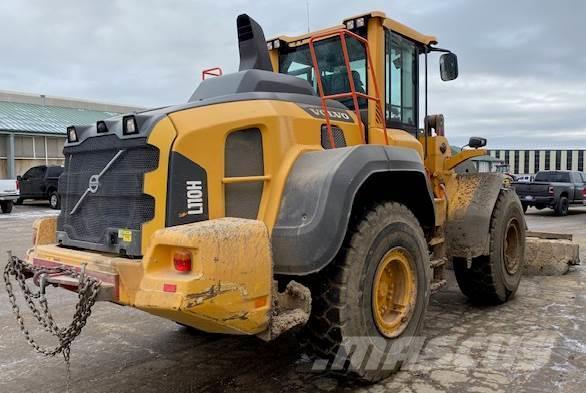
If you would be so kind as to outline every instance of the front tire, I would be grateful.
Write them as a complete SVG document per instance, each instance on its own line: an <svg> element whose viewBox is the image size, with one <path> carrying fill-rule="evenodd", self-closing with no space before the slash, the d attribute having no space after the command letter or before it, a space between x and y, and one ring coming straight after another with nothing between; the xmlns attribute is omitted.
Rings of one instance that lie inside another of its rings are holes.
<svg viewBox="0 0 586 393"><path fill-rule="evenodd" d="M0 201L0 209L3 214L8 214L12 212L13 206L13 202L11 201Z"/></svg>
<svg viewBox="0 0 586 393"><path fill-rule="evenodd" d="M60 209L60 198L58 193L56 192L58 191L52 191L49 196L49 204L52 209Z"/></svg>
<svg viewBox="0 0 586 393"><path fill-rule="evenodd" d="M374 207L358 218L349 230L343 247L334 261L318 275L316 282L312 287L313 300L311 316L307 326L310 346L315 354L343 367L336 370L365 382L374 382L387 377L397 371L406 359L394 359L389 350L394 343L408 349L413 346L423 325L424 316L430 294L430 269L427 245L423 232L415 216L403 205L389 202ZM346 355L362 353L358 358ZM377 359L384 361L382 368ZM367 355L369 360L363 363Z"/></svg>
<svg viewBox="0 0 586 393"><path fill-rule="evenodd" d="M473 303L488 304L502 304L513 297L519 286L524 261L526 228L521 204L513 190L501 190L493 211L490 228L490 254L473 258L470 266L465 258L455 258L453 262L456 278L461 290Z"/></svg>

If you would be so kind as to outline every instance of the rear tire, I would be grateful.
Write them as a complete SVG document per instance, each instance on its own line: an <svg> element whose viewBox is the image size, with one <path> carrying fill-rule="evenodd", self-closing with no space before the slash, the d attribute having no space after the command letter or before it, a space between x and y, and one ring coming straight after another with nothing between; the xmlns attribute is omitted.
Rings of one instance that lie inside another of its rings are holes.
<svg viewBox="0 0 586 393"><path fill-rule="evenodd" d="M463 258L455 258L453 262L456 278L461 290L473 303L488 304L502 304L513 297L519 286L524 261L526 228L521 203L512 190L501 190L493 211L490 228L490 254L473 258L469 269L467 260Z"/></svg>
<svg viewBox="0 0 586 393"><path fill-rule="evenodd" d="M558 201L554 209L554 211L555 215L560 216L565 216L568 214L569 206L569 202L567 197L563 196L562 195Z"/></svg>
<svg viewBox="0 0 586 393"><path fill-rule="evenodd" d="M13 206L13 202L11 201L0 201L0 208L3 214L8 214L12 212Z"/></svg>
<svg viewBox="0 0 586 393"><path fill-rule="evenodd" d="M19 198L13 203L16 205L22 205L24 200L22 199L24 198Z"/></svg>
<svg viewBox="0 0 586 393"><path fill-rule="evenodd" d="M387 377L397 371L406 359L398 359L389 352L390 345L396 343L407 352L415 343L423 324L424 316L430 294L430 274L428 249L424 234L415 216L404 205L388 202L369 209L351 225L344 244L335 260L318 275L312 289L312 312L307 327L310 347L316 355L334 362L329 365L338 365L337 371L362 381L371 383ZM355 357L346 355L359 352L365 355ZM380 366L376 359L384 361L384 366ZM378 365L373 368L371 361Z"/></svg>
<svg viewBox="0 0 586 393"><path fill-rule="evenodd" d="M58 191L52 191L49 195L49 203L51 208L54 209L60 209L60 198L58 193L56 192Z"/></svg>

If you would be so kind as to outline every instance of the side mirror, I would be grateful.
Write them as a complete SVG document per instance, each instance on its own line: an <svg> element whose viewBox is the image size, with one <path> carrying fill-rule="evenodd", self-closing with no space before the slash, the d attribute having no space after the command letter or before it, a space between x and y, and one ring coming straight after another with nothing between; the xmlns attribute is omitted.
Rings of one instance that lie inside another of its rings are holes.
<svg viewBox="0 0 586 393"><path fill-rule="evenodd" d="M16 180L17 178L17 181L22 181L23 180L22 176L18 175L20 176L17 176Z"/></svg>
<svg viewBox="0 0 586 393"><path fill-rule="evenodd" d="M457 55L453 53L444 53L440 58L440 73L442 81L448 81L455 80L458 76L458 64Z"/></svg>
<svg viewBox="0 0 586 393"><path fill-rule="evenodd" d="M472 148L477 149L483 147L487 145L487 140L486 138L476 137L471 137L469 140L468 146Z"/></svg>

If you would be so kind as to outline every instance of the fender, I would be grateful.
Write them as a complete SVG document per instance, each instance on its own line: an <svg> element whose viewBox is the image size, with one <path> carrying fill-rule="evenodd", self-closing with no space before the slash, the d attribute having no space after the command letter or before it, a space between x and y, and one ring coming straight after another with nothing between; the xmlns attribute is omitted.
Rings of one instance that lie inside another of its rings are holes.
<svg viewBox="0 0 586 393"><path fill-rule="evenodd" d="M469 173L457 175L456 179L457 185L448 206L448 216L446 224L446 238L447 252L450 257L472 258L489 254L490 224L493 210L500 192L504 186L505 176L499 173Z"/></svg>
<svg viewBox="0 0 586 393"><path fill-rule="evenodd" d="M387 173L400 174L412 177L419 193L424 195L422 209L428 225L433 228L435 220L433 198L421 158L414 150L402 148L377 145L361 145L351 147L304 153L295 162L287 180L276 224L272 232L272 245L274 260L274 270L276 274L304 275L316 272L324 268L337 254L343 243L356 195L366 181L374 175ZM404 185L388 181L377 187L376 195L383 198Z"/></svg>

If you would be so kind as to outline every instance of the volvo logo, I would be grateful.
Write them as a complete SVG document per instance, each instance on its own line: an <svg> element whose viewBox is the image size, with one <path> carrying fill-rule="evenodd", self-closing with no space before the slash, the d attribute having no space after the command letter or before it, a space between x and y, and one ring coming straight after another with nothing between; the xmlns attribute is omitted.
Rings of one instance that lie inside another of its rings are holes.
<svg viewBox="0 0 586 393"><path fill-rule="evenodd" d="M89 185L88 190L92 193L96 193L98 190L100 184L98 175L94 175L90 177L89 181Z"/></svg>

